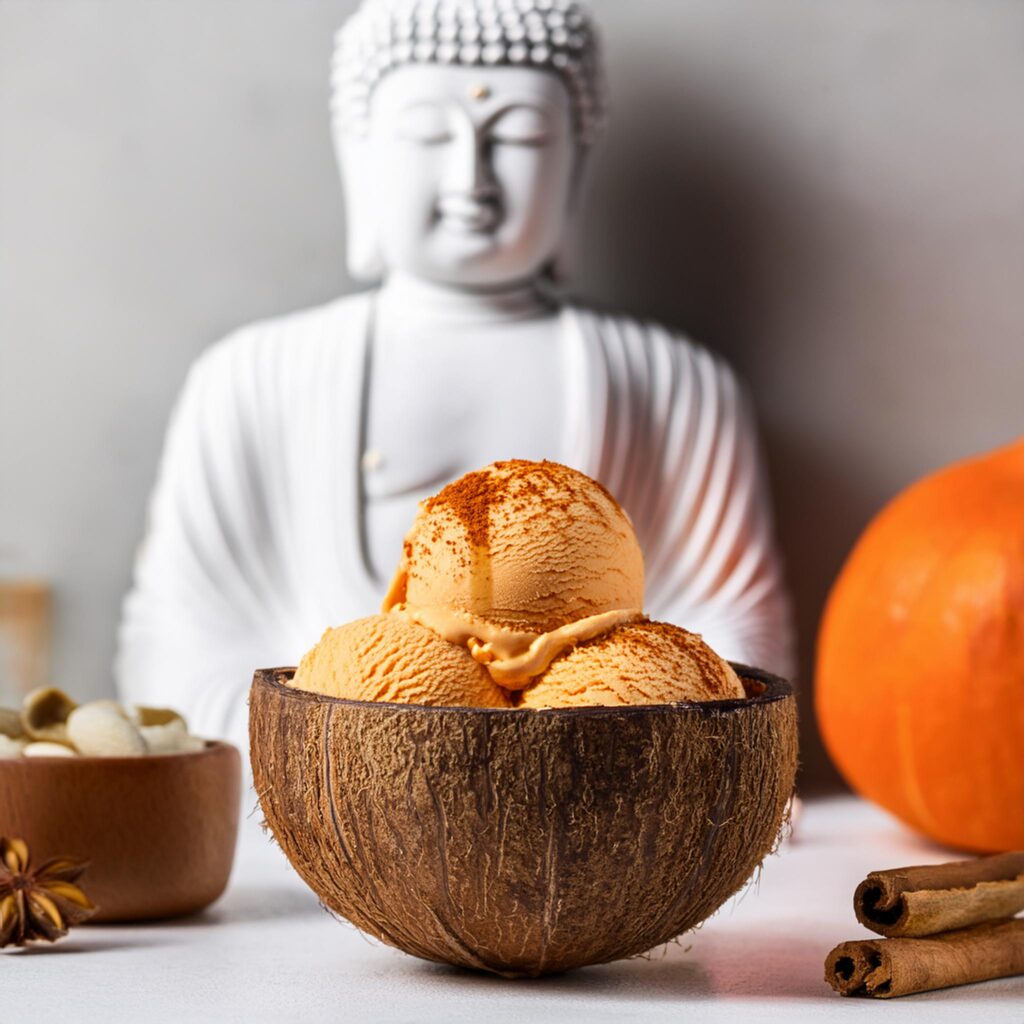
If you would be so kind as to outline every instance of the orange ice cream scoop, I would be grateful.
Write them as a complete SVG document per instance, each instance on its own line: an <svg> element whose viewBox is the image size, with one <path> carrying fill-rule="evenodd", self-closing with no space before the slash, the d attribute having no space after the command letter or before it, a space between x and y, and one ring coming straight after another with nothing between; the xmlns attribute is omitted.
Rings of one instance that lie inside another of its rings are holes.
<svg viewBox="0 0 1024 1024"><path fill-rule="evenodd" d="M507 708L511 706L508 696L493 680L485 668L473 660L465 648L448 643L429 630L393 615L377 615L328 630L317 645L304 656L290 684L296 688L350 700L421 704L439 706L483 707Z"/></svg>
<svg viewBox="0 0 1024 1024"><path fill-rule="evenodd" d="M745 691L735 671L697 635L673 625L653 621L620 626L595 639L582 643L553 662L547 671L521 695L520 708L539 708L663 704L681 701L701 701L745 698Z"/></svg>
<svg viewBox="0 0 1024 1024"><path fill-rule="evenodd" d="M502 685L520 687L542 671L561 651L621 624L642 618L644 590L643 556L631 521L616 501L601 485L580 472L555 463L517 460L497 463L464 476L422 504L384 606L467 648Z"/></svg>

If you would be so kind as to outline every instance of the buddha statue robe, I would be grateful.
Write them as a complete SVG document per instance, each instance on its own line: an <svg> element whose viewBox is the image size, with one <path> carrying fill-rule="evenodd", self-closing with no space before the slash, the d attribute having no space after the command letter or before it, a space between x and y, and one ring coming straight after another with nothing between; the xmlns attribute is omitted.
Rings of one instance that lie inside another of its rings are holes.
<svg viewBox="0 0 1024 1024"><path fill-rule="evenodd" d="M372 566L367 546L376 505L365 451L373 344L374 292L245 328L210 348L193 366L172 418L132 590L125 603L116 669L121 696L131 702L180 707L197 734L226 737L246 748L246 696L255 668L294 664L325 629L377 611L400 553L401 533L396 533L392 563ZM646 611L697 633L727 658L785 673L790 666L790 623L750 407L730 368L707 351L661 328L568 306L555 313L552 345L558 346L558 428L533 434L527 451L482 451L473 464L442 461L449 480L496 459L545 456L587 472L615 494L636 525L646 562ZM410 494L404 524L411 525L418 496ZM444 448L445 436L431 436L428 443ZM429 480L431 491L448 481Z"/></svg>

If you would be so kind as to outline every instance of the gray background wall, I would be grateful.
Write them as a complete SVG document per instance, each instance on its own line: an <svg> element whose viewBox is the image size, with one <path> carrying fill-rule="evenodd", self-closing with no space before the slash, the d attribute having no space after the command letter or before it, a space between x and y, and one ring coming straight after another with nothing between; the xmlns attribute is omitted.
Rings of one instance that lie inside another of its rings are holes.
<svg viewBox="0 0 1024 1024"><path fill-rule="evenodd" d="M867 517L909 480L943 463L1007 441L1024 427L1024 2L1004 0L597 0L606 35L614 109L613 130L594 174L574 292L584 299L681 326L735 362L758 400L801 633L806 764L813 783L830 782L807 702L815 625L830 580ZM79 695L108 692L116 622L169 410L190 360L216 337L251 319L322 301L352 287L343 272L341 203L328 139L326 71L333 29L355 4L336 0L0 0L0 575L42 574L54 581L57 597L56 682Z"/></svg>

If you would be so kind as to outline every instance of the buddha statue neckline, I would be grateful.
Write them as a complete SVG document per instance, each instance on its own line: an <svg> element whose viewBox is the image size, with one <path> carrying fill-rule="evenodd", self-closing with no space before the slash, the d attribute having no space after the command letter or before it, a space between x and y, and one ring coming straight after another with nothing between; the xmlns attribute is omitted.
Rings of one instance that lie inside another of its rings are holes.
<svg viewBox="0 0 1024 1024"><path fill-rule="evenodd" d="M509 323L557 315L558 303L532 281L496 289L479 290L452 288L401 273L390 274L375 294L375 314L403 319L409 317L422 324L440 320L457 329L485 324Z"/></svg>

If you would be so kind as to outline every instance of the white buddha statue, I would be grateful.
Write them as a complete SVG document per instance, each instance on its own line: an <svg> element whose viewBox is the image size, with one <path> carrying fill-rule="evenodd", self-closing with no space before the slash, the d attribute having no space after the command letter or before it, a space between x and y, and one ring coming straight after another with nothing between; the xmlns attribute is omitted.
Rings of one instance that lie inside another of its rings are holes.
<svg viewBox="0 0 1024 1024"><path fill-rule="evenodd" d="M601 480L631 514L645 552L648 613L697 632L728 658L783 672L790 666L790 625L750 407L729 368L713 355L665 329L555 301L547 286L566 241L586 162L602 128L604 106L596 40L589 16L573 0L366 0L338 33L333 80L334 134L347 197L348 259L353 276L381 281L374 290L241 330L208 350L193 366L174 414L120 635L118 683L125 700L181 707L195 731L245 742L247 693L254 668L295 663L328 627L377 611L420 501L463 473L502 458L551 459L577 468Z"/></svg>

